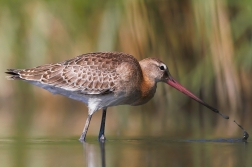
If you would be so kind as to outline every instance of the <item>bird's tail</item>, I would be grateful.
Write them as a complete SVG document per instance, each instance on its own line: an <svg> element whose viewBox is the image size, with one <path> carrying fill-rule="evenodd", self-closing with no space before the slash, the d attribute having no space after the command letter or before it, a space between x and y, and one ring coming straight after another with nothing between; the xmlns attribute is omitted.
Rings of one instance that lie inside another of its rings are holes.
<svg viewBox="0 0 252 167"><path fill-rule="evenodd" d="M9 80L20 80L21 79L22 81L22 78L20 78L20 74L18 73L22 70L18 69L7 69L7 71L5 73L10 75L5 77Z"/></svg>

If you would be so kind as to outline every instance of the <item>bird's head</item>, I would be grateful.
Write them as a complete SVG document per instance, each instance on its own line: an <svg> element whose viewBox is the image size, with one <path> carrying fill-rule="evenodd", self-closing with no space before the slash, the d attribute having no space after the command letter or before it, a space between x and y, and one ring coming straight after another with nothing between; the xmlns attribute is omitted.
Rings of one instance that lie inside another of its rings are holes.
<svg viewBox="0 0 252 167"><path fill-rule="evenodd" d="M205 106L215 112L221 115L223 118L228 119L229 119L229 117L221 114L218 110L210 106L199 98L184 87L173 78L170 73L167 66L161 61L159 59L153 58L147 58L145 59L144 59L139 62L141 67L144 72L146 77L151 80L157 82L164 82L183 93L191 98Z"/></svg>

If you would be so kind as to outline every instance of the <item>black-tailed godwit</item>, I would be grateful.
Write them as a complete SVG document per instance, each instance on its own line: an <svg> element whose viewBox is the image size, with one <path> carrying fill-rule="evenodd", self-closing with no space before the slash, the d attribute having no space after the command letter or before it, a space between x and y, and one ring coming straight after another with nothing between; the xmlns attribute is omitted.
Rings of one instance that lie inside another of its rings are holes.
<svg viewBox="0 0 252 167"><path fill-rule="evenodd" d="M54 94L59 94L84 103L88 105L88 116L82 133L79 140L84 143L92 116L97 110L102 109L103 111L100 130L98 137L99 141L105 141L104 130L105 127L106 111L108 107L120 105L133 105L131 106L141 105L149 101L155 94L158 82L163 82L168 84L222 116L223 118L228 119L229 117L222 114L216 109L210 106L197 97L186 89L175 80L171 76L167 67L163 62L155 58L147 58L139 61L131 55L118 52L97 52L95 53L89 53L81 55L69 60L64 61L59 63L42 65L34 68L24 69L8 69L6 73L10 74L9 79L22 80L40 87L49 91Z"/></svg>

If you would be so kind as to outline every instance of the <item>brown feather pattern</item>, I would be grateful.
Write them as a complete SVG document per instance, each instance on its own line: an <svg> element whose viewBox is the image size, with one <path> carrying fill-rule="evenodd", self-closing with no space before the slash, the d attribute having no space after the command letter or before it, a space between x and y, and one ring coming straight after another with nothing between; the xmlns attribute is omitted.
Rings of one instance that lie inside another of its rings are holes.
<svg viewBox="0 0 252 167"><path fill-rule="evenodd" d="M117 69L122 63L125 64L124 67L141 70L138 61L132 56L124 53L112 52L97 52L95 53L90 53L81 55L69 60L63 62L52 64L48 64L28 69L8 69L7 73L12 75L11 78L14 79L20 79L28 81L38 81L44 84L50 85L72 91L77 91L84 94L101 94L111 92L116 92L116 90L123 87L127 90L127 81L129 82L132 77L139 74L131 73L125 73L125 69ZM139 75L138 79L142 78Z"/></svg>

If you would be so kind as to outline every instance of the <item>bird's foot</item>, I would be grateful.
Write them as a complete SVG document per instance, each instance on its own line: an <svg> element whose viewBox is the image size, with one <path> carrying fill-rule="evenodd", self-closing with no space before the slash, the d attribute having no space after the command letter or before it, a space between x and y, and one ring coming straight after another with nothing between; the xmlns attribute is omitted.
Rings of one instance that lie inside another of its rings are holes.
<svg viewBox="0 0 252 167"><path fill-rule="evenodd" d="M99 136L98 140L103 143L104 143L106 139L104 135L100 135L102 136Z"/></svg>
<svg viewBox="0 0 252 167"><path fill-rule="evenodd" d="M79 140L81 143L85 143L86 142L85 137L82 137L82 135L79 139Z"/></svg>

